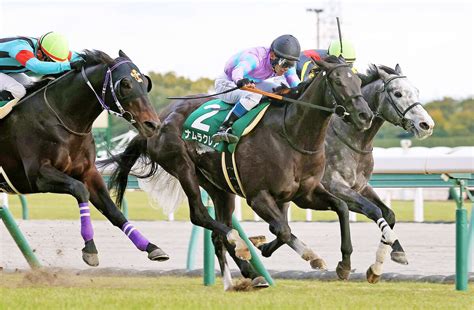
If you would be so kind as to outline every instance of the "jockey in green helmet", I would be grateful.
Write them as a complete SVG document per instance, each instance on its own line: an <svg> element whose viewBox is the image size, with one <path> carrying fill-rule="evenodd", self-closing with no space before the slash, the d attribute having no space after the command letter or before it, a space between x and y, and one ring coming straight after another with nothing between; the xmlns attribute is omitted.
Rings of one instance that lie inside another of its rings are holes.
<svg viewBox="0 0 474 310"><path fill-rule="evenodd" d="M332 41L327 50L323 49L314 49L302 51L300 55L299 62L297 62L296 68L297 74L301 81L314 77L315 71L310 70L316 65L313 60L318 60L323 59L328 56L334 56L338 57L341 55L344 57L346 62L351 66L354 73L357 73L357 70L352 66L356 59L356 55L354 47L351 42L346 40L342 40L342 53L341 50L341 44L339 39Z"/></svg>
<svg viewBox="0 0 474 310"><path fill-rule="evenodd" d="M330 44L328 50L328 54L331 55L338 57L341 55L345 58L346 62L352 66L356 59L356 54L355 49L352 43L349 41L342 39L342 45L341 47L341 42L338 38L337 40L333 40Z"/></svg>
<svg viewBox="0 0 474 310"><path fill-rule="evenodd" d="M82 67L83 61L78 54L70 51L67 39L61 34L54 32L48 32L39 38L22 36L5 38L0 38L0 119L7 115L11 110L26 93L25 85L31 84L31 79L23 73L32 73L36 75L56 74L73 69L77 70Z"/></svg>

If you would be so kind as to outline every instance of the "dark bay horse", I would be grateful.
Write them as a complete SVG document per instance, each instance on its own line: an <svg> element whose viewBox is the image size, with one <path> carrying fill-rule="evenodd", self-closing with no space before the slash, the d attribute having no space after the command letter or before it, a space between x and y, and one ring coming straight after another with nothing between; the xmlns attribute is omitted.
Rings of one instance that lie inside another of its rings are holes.
<svg viewBox="0 0 474 310"><path fill-rule="evenodd" d="M369 129L373 115L360 92L361 81L342 59L331 57L317 63L324 70L313 80L300 88L298 97L304 104L284 104L280 106L271 105L254 131L241 139L235 154L238 171L247 202L260 217L270 224L270 231L277 236L277 245L286 243L304 252L306 248L291 232L287 222L287 209L291 200L301 207L320 210L334 210L340 219L342 260L337 267L338 276L348 278L350 270L350 256L352 251L347 206L343 201L326 191L320 183L325 165L324 138L329 121L336 105L344 107L349 113L348 117L360 130ZM132 141L124 152L105 163L117 163L111 185L117 189L119 203L123 195L131 168L141 156L150 157L152 170L148 175L152 175L159 164L167 173L178 179L189 201L191 221L195 224L211 230L226 288L231 288L231 282L227 280L230 274L225 255L226 248L233 258L251 259L246 245L231 227L231 216L234 210L234 197L225 180L221 167L221 154L204 148L195 142L183 141L181 137L183 123L188 115L209 99L193 99L173 102L160 116L162 123L158 134L149 139L137 138ZM214 203L217 222L210 217L200 198L199 185L208 192ZM247 262L241 262L245 277L254 279L258 276ZM307 253L308 260L313 260L315 267L323 267L324 261L312 253ZM268 255L272 253L273 248L267 248Z"/></svg>
<svg viewBox="0 0 474 310"><path fill-rule="evenodd" d="M122 229L138 248L149 253L148 257L153 260L168 259L167 255L155 245L151 243L137 230L126 219L110 198L107 188L95 165L95 146L91 131L93 122L104 108L132 123L142 136L149 137L153 135L160 124L158 116L148 98L147 92L151 87L151 83L122 51L119 52L120 57L113 59L101 51L85 51L81 56L86 62L81 72L69 71L45 86L42 84L32 86L36 90L25 97L12 113L0 121L0 190L11 193L63 193L73 195L78 202L81 221L81 234L86 244L82 251L84 261L91 266L97 266L99 262L93 238L93 231L90 219L89 201L114 225Z"/></svg>
<svg viewBox="0 0 474 310"><path fill-rule="evenodd" d="M367 130L363 132L358 131L355 127L337 118L332 118L326 137L326 168L322 183L328 191L345 201L351 211L363 214L377 223L382 232L382 238L377 251L375 263L371 265L367 271L367 280L372 283L376 283L379 279L382 272L382 265L385 257L392 246L391 259L402 264L408 264L405 253L392 229L395 224L395 213L385 205L368 183L373 171L374 163L372 151L375 136L385 121L401 127L412 133L420 140L432 135L434 124L433 120L419 102L418 89L403 75L399 64L393 69L388 67L371 65L368 70L366 76L361 76L365 84L361 90L375 116L372 126Z"/></svg>

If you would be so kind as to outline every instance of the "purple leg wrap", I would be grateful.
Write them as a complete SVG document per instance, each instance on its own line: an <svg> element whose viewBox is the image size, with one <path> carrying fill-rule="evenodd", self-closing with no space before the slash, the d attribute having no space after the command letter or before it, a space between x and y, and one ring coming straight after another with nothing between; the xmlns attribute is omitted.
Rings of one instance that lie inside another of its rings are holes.
<svg viewBox="0 0 474 310"><path fill-rule="evenodd" d="M85 242L86 242L93 239L93 230L90 217L89 202L79 203L80 216L81 220L81 234Z"/></svg>
<svg viewBox="0 0 474 310"><path fill-rule="evenodd" d="M146 251L147 245L148 247L149 242L131 223L127 222L122 226L122 230L129 238L135 245L138 249L142 251Z"/></svg>

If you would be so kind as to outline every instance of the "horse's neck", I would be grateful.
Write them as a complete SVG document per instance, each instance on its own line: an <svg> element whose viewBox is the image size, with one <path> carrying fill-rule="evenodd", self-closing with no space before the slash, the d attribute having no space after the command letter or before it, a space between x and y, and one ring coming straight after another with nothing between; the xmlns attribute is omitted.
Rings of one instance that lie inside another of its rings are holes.
<svg viewBox="0 0 474 310"><path fill-rule="evenodd" d="M102 111L101 105L96 97L85 81L80 73L60 81L57 81L54 92L52 88L48 88L47 95L48 102L63 121L75 131L82 132L90 131L93 123ZM105 75L105 67L104 70L96 69L93 74L89 73L87 76L96 92L100 97L103 79Z"/></svg>
<svg viewBox="0 0 474 310"><path fill-rule="evenodd" d="M289 136L299 143L300 146L310 150L314 150L324 146L324 139L329 121L331 117L331 113L314 108L310 108L299 104L291 104L288 109L285 121L287 131ZM312 82L299 99L301 101L321 106L332 107L332 102L329 104L326 96L326 88L327 86L324 80L320 80Z"/></svg>
<svg viewBox="0 0 474 310"><path fill-rule="evenodd" d="M383 118L376 117L373 119L371 127L365 131L361 131L351 124L345 122L340 118L336 117L331 120L331 125L338 135L343 137L345 140L350 141L352 147L362 150L368 150L372 149L374 139L384 122ZM362 88L362 92L372 111L375 115L376 110L379 105L376 88L380 85L379 80L376 81L367 85Z"/></svg>
<svg viewBox="0 0 474 310"><path fill-rule="evenodd" d="M346 123L343 119L338 117L334 117L331 122L331 125L337 133L337 135L342 136L345 140L350 141L351 145L356 148L362 150L368 150L372 149L374 139L377 133L384 122L384 120L378 117L373 119L371 127L365 131L361 131L356 128L351 123Z"/></svg>

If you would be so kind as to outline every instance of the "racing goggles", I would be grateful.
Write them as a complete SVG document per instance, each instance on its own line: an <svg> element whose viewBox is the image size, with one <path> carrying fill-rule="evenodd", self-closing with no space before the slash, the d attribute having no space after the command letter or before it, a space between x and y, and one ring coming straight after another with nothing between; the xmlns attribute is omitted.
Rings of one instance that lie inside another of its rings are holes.
<svg viewBox="0 0 474 310"><path fill-rule="evenodd" d="M295 66L296 62L297 61L291 60L290 60L283 58L276 58L272 63L272 64L274 68L277 64L278 65L282 68L290 68Z"/></svg>

